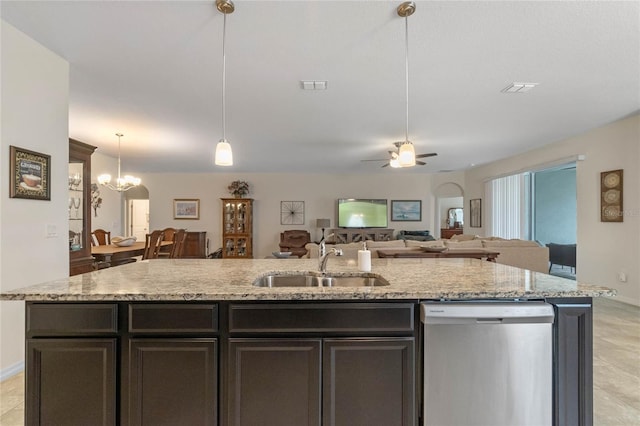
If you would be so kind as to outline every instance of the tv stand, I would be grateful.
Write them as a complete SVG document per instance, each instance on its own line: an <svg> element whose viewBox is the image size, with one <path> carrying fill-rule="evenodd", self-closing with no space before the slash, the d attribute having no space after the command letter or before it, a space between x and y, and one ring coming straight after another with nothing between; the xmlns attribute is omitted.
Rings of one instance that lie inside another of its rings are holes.
<svg viewBox="0 0 640 426"><path fill-rule="evenodd" d="M329 235L333 234L333 236L327 240L328 242L341 243L345 243L360 242L368 240L379 241L388 241L393 239L393 233L394 229L382 228L334 228L329 231Z"/></svg>

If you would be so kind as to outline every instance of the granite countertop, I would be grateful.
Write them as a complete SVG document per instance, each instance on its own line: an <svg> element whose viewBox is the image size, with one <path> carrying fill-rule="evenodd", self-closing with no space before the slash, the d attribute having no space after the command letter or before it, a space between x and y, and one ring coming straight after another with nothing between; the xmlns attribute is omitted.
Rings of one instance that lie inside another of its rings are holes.
<svg viewBox="0 0 640 426"><path fill-rule="evenodd" d="M0 300L57 301L146 301L205 300L364 300L420 299L532 298L549 297L591 297L615 295L615 291L607 288L582 284L575 281L476 259L372 259L371 276L379 275L386 279L391 285L376 287L293 287L265 288L251 285L258 278L274 272L291 274L318 270L316 259L264 259L246 260L226 259L222 260L198 259L171 260L161 259L142 261L5 292L0 294ZM326 271L332 275L358 274L355 262L331 257Z"/></svg>

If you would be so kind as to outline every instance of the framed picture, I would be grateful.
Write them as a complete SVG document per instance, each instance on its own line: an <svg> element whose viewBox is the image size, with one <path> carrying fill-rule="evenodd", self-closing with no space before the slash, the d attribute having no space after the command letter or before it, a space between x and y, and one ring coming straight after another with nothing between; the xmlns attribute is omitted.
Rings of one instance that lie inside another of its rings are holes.
<svg viewBox="0 0 640 426"><path fill-rule="evenodd" d="M281 201L280 211L280 215L281 225L304 225L304 216L305 210L304 201Z"/></svg>
<svg viewBox="0 0 640 426"><path fill-rule="evenodd" d="M391 200L391 221L421 221L421 200Z"/></svg>
<svg viewBox="0 0 640 426"><path fill-rule="evenodd" d="M20 148L14 146L10 146L10 197L41 200L50 200L50 170L51 156Z"/></svg>
<svg viewBox="0 0 640 426"><path fill-rule="evenodd" d="M601 181L600 190L601 210L600 208L601 218L601 222L623 222L623 169L615 170L602 172L600 177Z"/></svg>
<svg viewBox="0 0 640 426"><path fill-rule="evenodd" d="M481 227L482 220L481 203L481 199L470 199L470 227L477 227L475 228Z"/></svg>
<svg viewBox="0 0 640 426"><path fill-rule="evenodd" d="M174 199L173 201L174 219L192 219L199 220L199 207L200 199Z"/></svg>

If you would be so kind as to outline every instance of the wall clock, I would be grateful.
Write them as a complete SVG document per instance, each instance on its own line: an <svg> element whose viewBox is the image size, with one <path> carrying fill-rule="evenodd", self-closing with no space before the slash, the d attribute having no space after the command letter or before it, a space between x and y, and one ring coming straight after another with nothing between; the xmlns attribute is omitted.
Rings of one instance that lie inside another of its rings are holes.
<svg viewBox="0 0 640 426"><path fill-rule="evenodd" d="M619 170L615 170L603 172L601 174L601 185L600 189L601 207L601 222L623 222L623 169Z"/></svg>
<svg viewBox="0 0 640 426"><path fill-rule="evenodd" d="M281 201L281 225L304 225L304 201Z"/></svg>

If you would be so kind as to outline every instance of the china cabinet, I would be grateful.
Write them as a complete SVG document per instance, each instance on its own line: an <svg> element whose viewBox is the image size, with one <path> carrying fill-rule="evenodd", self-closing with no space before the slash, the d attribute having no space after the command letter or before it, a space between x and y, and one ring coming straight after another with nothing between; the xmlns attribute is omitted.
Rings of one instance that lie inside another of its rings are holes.
<svg viewBox="0 0 640 426"><path fill-rule="evenodd" d="M68 274L73 275L89 272L93 269L93 258L91 254L90 242L91 218L91 156L96 147L84 143L73 139L69 139L69 150L68 203L70 269Z"/></svg>
<svg viewBox="0 0 640 426"><path fill-rule="evenodd" d="M222 198L222 225L223 247L222 254L223 258L252 258L252 221L253 199L243 198Z"/></svg>

